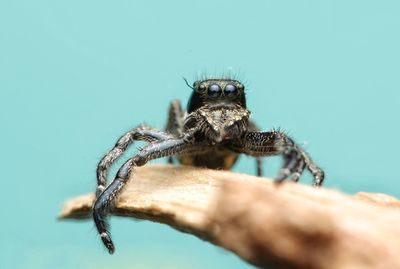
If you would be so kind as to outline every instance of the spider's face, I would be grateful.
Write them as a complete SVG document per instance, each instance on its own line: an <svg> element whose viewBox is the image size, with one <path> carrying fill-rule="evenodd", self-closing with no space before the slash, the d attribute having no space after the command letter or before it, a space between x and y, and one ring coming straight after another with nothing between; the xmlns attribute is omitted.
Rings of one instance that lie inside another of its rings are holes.
<svg viewBox="0 0 400 269"><path fill-rule="evenodd" d="M218 143L223 141L241 137L247 129L250 113L246 108L246 102L243 84L236 80L228 79L207 79L205 80L197 81L192 85L193 92L189 100L188 106L187 110L189 114L185 120L184 129L199 128L201 134L213 143Z"/></svg>
<svg viewBox="0 0 400 269"><path fill-rule="evenodd" d="M236 80L228 79L207 79L205 80L200 80L193 83L193 92L189 100L187 109L188 113L190 113L199 108L205 105L225 106L229 106L237 104L246 109L246 102L245 98L244 85L240 82Z"/></svg>

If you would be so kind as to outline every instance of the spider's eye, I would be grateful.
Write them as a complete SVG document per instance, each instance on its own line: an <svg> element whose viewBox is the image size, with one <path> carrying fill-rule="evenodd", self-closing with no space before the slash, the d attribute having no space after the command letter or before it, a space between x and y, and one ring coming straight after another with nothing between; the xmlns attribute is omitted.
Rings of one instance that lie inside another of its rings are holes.
<svg viewBox="0 0 400 269"><path fill-rule="evenodd" d="M199 86L199 90L202 91L203 91L207 88L206 87L204 84L200 84Z"/></svg>
<svg viewBox="0 0 400 269"><path fill-rule="evenodd" d="M238 92L238 91L235 85L229 84L225 86L224 92L225 96L232 97L236 96Z"/></svg>
<svg viewBox="0 0 400 269"><path fill-rule="evenodd" d="M213 97L219 97L221 95L222 91L221 87L217 84L213 84L209 86L208 89L207 94L208 92L208 96Z"/></svg>

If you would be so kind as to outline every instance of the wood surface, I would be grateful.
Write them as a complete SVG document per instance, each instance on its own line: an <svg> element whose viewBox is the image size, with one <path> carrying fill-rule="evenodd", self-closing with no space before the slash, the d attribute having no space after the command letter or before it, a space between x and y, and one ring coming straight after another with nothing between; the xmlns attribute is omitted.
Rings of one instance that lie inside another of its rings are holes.
<svg viewBox="0 0 400 269"><path fill-rule="evenodd" d="M270 179L232 172L203 169L186 166L158 165L150 165L137 169L116 202L112 215L144 219L169 225L183 232L189 233L235 253L244 260L258 267L265 268L344 269L371 268L396 269L400 268L400 201L388 195L376 193L359 193L354 196L347 195L338 191L324 188L315 188L307 185L288 182L277 184ZM59 217L63 219L89 219L94 197L93 193L70 199L65 203Z"/></svg>

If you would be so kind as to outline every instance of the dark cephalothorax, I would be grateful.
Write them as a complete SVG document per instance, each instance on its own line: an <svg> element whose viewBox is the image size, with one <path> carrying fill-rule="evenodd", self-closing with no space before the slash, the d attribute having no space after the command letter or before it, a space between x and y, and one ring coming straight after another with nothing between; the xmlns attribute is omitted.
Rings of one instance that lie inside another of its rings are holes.
<svg viewBox="0 0 400 269"><path fill-rule="evenodd" d="M261 158L267 156L282 155L284 160L283 166L276 178L277 183L289 178L297 182L306 167L311 172L314 178L314 185L319 186L323 183L324 173L311 159L306 152L284 133L274 130L262 133L250 119L250 112L246 106L245 92L244 85L237 80L224 78L215 79L205 79L197 81L190 87L193 91L189 100L186 113L182 108L179 101L171 101L168 120L165 132L160 131L147 126L137 127L123 135L112 149L100 161L97 168L97 184L96 199L93 209L94 222L104 244L110 253L114 253L114 246L111 239L106 219L109 209L118 194L128 180L134 167L145 165L148 161L163 157L168 157L168 162L173 163L176 158L181 164L217 169L229 169L234 165L240 153L253 156L257 159L257 175L262 176L262 167ZM130 144L135 141L144 141L149 142L135 156L129 159L122 165L113 181L107 185L107 170L116 159L120 157Z"/></svg>

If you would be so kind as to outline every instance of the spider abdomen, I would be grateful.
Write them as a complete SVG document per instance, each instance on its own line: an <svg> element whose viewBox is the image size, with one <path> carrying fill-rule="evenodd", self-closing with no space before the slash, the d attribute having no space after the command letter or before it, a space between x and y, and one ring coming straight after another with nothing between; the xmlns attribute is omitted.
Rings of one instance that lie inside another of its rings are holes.
<svg viewBox="0 0 400 269"><path fill-rule="evenodd" d="M210 146L210 147L206 149L203 153L196 155L188 155L182 156L178 158L180 163L184 165L188 165L200 167L213 169L217 169L230 170L237 160L239 155L231 151L225 149L221 147Z"/></svg>

